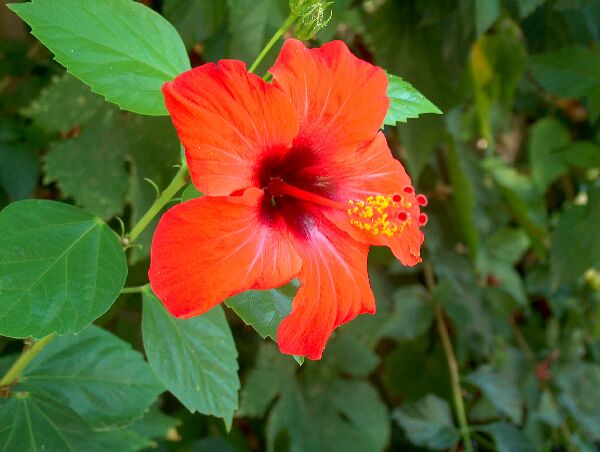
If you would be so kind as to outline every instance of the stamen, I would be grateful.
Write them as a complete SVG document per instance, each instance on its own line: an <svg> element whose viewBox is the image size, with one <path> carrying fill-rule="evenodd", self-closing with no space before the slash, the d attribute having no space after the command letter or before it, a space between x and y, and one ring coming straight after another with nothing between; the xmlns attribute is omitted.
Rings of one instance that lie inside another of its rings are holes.
<svg viewBox="0 0 600 452"><path fill-rule="evenodd" d="M418 206L427 205L427 198L423 195L414 196L414 189L409 186L403 187L402 192L389 195L381 195L369 196L364 199L348 199L347 204L312 193L286 183L278 179L272 179L265 191L272 196L272 201L275 201L274 197L286 195L326 207L346 212L350 223L357 228L368 232L374 236L383 235L389 238L402 234L412 221L417 221L420 226L426 225L428 219L427 215L419 212Z"/></svg>
<svg viewBox="0 0 600 452"><path fill-rule="evenodd" d="M369 196L363 200L350 200L347 212L351 224L359 229L367 231L374 236L381 235L392 237L403 232L410 223L411 219L409 211L414 204L407 197L401 194L395 194L393 195L383 195Z"/></svg>

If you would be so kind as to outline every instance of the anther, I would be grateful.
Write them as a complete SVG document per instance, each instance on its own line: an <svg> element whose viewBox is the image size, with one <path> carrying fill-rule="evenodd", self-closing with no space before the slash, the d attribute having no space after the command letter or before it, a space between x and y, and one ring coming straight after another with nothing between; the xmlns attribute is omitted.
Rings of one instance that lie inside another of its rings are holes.
<svg viewBox="0 0 600 452"><path fill-rule="evenodd" d="M427 206L428 202L428 201L425 195L421 194L420 194L416 196L416 199L419 205L422 206Z"/></svg>

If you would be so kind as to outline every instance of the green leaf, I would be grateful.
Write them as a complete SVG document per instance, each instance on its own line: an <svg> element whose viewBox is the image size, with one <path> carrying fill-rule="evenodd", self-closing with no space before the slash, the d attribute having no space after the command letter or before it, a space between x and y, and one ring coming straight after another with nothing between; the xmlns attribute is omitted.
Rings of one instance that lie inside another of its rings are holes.
<svg viewBox="0 0 600 452"><path fill-rule="evenodd" d="M277 341L277 330L280 323L291 311L292 301L298 288L298 282L292 282L284 286L275 289L265 290L252 290L246 291L225 301L226 305L235 311L238 316L243 320L245 324L252 326L263 338L270 337L273 341ZM304 357L294 355L293 357L300 366L304 363ZM188 186L189 195L198 190L192 190Z"/></svg>
<svg viewBox="0 0 600 452"><path fill-rule="evenodd" d="M457 219L465 242L469 249L470 256L474 259L478 256L480 243L480 234L475 221L476 205L475 188L472 183L465 168L464 150L455 143L451 143L448 148L448 164L450 177L453 187L453 201Z"/></svg>
<svg viewBox="0 0 600 452"><path fill-rule="evenodd" d="M459 436L457 428L454 425L449 405L446 401L432 394L429 394L418 402L404 407L398 408L393 412L392 416L400 425L411 442L417 445L426 447L437 450L447 449L455 445L458 441Z"/></svg>
<svg viewBox="0 0 600 452"><path fill-rule="evenodd" d="M555 373L556 377L556 383L561 391L559 395L559 402L582 427L594 441L600 441L600 416L598 416L598 407L600 404L600 365L596 364L580 362L575 363L563 366Z"/></svg>
<svg viewBox="0 0 600 452"><path fill-rule="evenodd" d="M546 190L548 186L563 174L566 170L561 157L557 150L567 145L570 141L570 135L568 129L560 122L551 118L544 118L535 123L531 129L528 150L532 167L533 179L536 184L542 192Z"/></svg>
<svg viewBox="0 0 600 452"><path fill-rule="evenodd" d="M224 23L227 17L227 0L165 0L163 3L163 12L165 17L175 26L185 43L187 48L192 48L194 44L199 43L213 36Z"/></svg>
<svg viewBox="0 0 600 452"><path fill-rule="evenodd" d="M527 236L522 229L510 228L506 227L499 230L487 238L485 242L487 257L495 261L499 261L503 263L514 264L519 262L529 247L530 243Z"/></svg>
<svg viewBox="0 0 600 452"><path fill-rule="evenodd" d="M394 311L389 320L389 325L386 329L386 336L402 340L411 340L416 338L428 330L433 319L433 313L432 308L427 297L427 293L422 286L406 286L397 290L394 295Z"/></svg>
<svg viewBox="0 0 600 452"><path fill-rule="evenodd" d="M520 431L510 424L504 423L494 423L482 427L481 430L490 434L493 438L498 452L528 452L536 449L534 446Z"/></svg>
<svg viewBox="0 0 600 452"><path fill-rule="evenodd" d="M475 0L475 21L477 36L481 35L487 31L496 21L500 17L501 9L500 0Z"/></svg>
<svg viewBox="0 0 600 452"><path fill-rule="evenodd" d="M99 110L106 107L106 101L100 96L92 92L89 87L76 78L65 72L62 76L53 78L50 85L42 91L41 95L20 112L25 116L32 119L34 125L49 132L57 133L61 132L65 134L74 128L91 122Z"/></svg>
<svg viewBox="0 0 600 452"><path fill-rule="evenodd" d="M560 156L563 164L568 167L576 167L584 169L600 168L600 147L598 144L586 141L576 141L564 147L559 150Z"/></svg>
<svg viewBox="0 0 600 452"><path fill-rule="evenodd" d="M69 408L53 400L42 396L26 393L15 393L0 409L0 448L4 451L63 451L98 450L95 434L76 413Z"/></svg>
<svg viewBox="0 0 600 452"><path fill-rule="evenodd" d="M388 82L387 95L390 99L390 106L388 111L384 120L384 125L394 125L398 122L407 122L407 119L414 118L418 118L420 114L428 113L443 114L440 110L407 82L401 78L392 74L388 74Z"/></svg>
<svg viewBox="0 0 600 452"><path fill-rule="evenodd" d="M528 235L533 248L539 256L544 257L546 253L547 216L543 198L540 192L531 179L512 168L498 158L487 158L481 164L489 173L499 187L508 207L512 214Z"/></svg>
<svg viewBox="0 0 600 452"><path fill-rule="evenodd" d="M337 367L342 373L358 377L365 377L372 373L377 367L380 362L379 356L356 334L351 330L343 329L336 336L332 338L327 346L325 357L325 362L329 365Z"/></svg>
<svg viewBox="0 0 600 452"><path fill-rule="evenodd" d="M106 451L113 450L121 452L134 452L151 448L155 448L159 445L148 438L128 429L117 429L115 430L101 431L95 432L95 436L97 439L97 444L100 448L100 450Z"/></svg>
<svg viewBox="0 0 600 452"><path fill-rule="evenodd" d="M259 348L254 367L247 377L242 388L240 396L240 414L244 416L262 416L275 398L278 395L285 389L289 382L293 380L293 376L297 367L288 359L277 350L277 348L268 343L262 343Z"/></svg>
<svg viewBox="0 0 600 452"><path fill-rule="evenodd" d="M551 275L555 286L572 282L583 275L586 270L592 267L600 266L600 236L597 232L600 215L600 188L595 188L587 194L587 204L579 206L572 206L561 213L553 235L550 256Z"/></svg>
<svg viewBox="0 0 600 452"><path fill-rule="evenodd" d="M107 220L122 212L124 206L128 188L128 175L123 160L123 139L117 132L109 135L106 131L114 128L116 117L119 113L118 109L111 107L101 110L93 119L94 125L86 128L75 138L53 143L45 159L45 174L44 182L47 184L58 181L64 197L68 198L73 197L81 207L93 212L103 219Z"/></svg>
<svg viewBox="0 0 600 452"><path fill-rule="evenodd" d="M128 429L144 437L155 439L165 439L171 429L172 430L182 423L178 418L172 417L165 414L153 405L148 412L146 412L142 418L134 422Z"/></svg>
<svg viewBox="0 0 600 452"><path fill-rule="evenodd" d="M491 276L498 281L502 290L510 295L515 301L523 306L527 305L527 299L522 278L513 266L521 260L525 252L529 249L530 243L528 237L523 230L511 228L502 228L486 239L485 244L485 256L480 260L479 265L482 275L487 276Z"/></svg>
<svg viewBox="0 0 600 452"><path fill-rule="evenodd" d="M33 0L32 2L12 4L8 7L31 26L33 34L55 54L55 59L67 68L71 73L91 86L93 90L124 109L144 114L157 115L167 115L161 90L162 84L191 68L184 45L176 31L164 18L141 3L129 0L112 0L96 1L64 0L60 2Z"/></svg>
<svg viewBox="0 0 600 452"><path fill-rule="evenodd" d="M26 200L11 204L0 212L0 334L13 337L29 337L40 338L50 333L78 332L108 310L119 295L127 275L125 254L115 233L98 218L78 208L57 202L41 200Z"/></svg>
<svg viewBox="0 0 600 452"><path fill-rule="evenodd" d="M597 88L600 77L600 54L587 48L577 46L575 47L567 47L559 50L538 55L532 57L530 65L532 73L542 87L553 94L563 97L579 97L584 96Z"/></svg>
<svg viewBox="0 0 600 452"><path fill-rule="evenodd" d="M500 411L509 416L512 421L516 423L520 423L523 415L522 411L523 401L515 381L503 374L494 370L490 366L484 365L468 376L467 380L479 388L483 393Z"/></svg>
<svg viewBox="0 0 600 452"><path fill-rule="evenodd" d="M238 375L237 352L231 333L223 312L219 306L200 316L185 320L176 319L170 315L148 287L143 293L143 306L142 327L144 346L149 362L157 376L172 393L192 412L197 411L223 418L227 426L231 425L233 414L238 404L237 392L240 386Z"/></svg>
<svg viewBox="0 0 600 452"><path fill-rule="evenodd" d="M173 166L178 162L179 146L176 134L169 118L147 117L122 113L115 107L105 102L85 85L70 75L63 79L58 79L46 93L51 98L68 97L69 90L81 102L71 106L74 116L64 115L64 121L53 123L50 118L61 117L59 101L54 107L42 97L39 101L39 107L30 106L32 118L49 130L65 132L74 128L79 132L74 138L53 142L45 159L46 183L57 181L65 197L73 197L76 203L106 219L122 213L127 201L132 205L131 225L135 224L156 198L157 194L149 179L160 188L166 187L175 172ZM156 221L137 240L138 247L132 249L131 262L135 263L149 255L150 244Z"/></svg>
<svg viewBox="0 0 600 452"><path fill-rule="evenodd" d="M262 338L269 337L275 341L278 327L283 318L291 312L292 302L297 286L292 283L276 289L266 290L250 290L228 299L225 304L236 312L237 315L248 325L252 326L259 334Z"/></svg>
<svg viewBox="0 0 600 452"><path fill-rule="evenodd" d="M341 451L355 452L384 450L389 441L390 431L387 409L372 386L364 381L338 379L328 383L318 381L311 381L304 390L295 383L290 384L272 409L267 422L267 438L270 451L281 449L281 438L286 432L289 438L290 449L294 451L307 450L320 450L328 452Z"/></svg>
<svg viewBox="0 0 600 452"><path fill-rule="evenodd" d="M81 416L90 427L103 429L123 426L142 416L148 407L164 389L154 376L152 371L139 352L132 350L130 345L108 332L92 325L77 335L67 335L56 338L37 355L21 376L17 390L46 395L69 406Z"/></svg>

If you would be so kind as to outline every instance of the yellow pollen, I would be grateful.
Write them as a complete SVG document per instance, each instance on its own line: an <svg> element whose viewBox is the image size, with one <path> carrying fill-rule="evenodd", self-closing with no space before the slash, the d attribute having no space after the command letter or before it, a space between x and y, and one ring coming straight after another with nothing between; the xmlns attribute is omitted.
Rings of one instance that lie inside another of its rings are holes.
<svg viewBox="0 0 600 452"><path fill-rule="evenodd" d="M405 194L396 194L394 195L381 195L369 196L363 200L349 200L348 205L347 214L352 225L361 230L367 231L374 236L383 235L387 237L391 237L401 234L412 220L409 210L413 204Z"/></svg>

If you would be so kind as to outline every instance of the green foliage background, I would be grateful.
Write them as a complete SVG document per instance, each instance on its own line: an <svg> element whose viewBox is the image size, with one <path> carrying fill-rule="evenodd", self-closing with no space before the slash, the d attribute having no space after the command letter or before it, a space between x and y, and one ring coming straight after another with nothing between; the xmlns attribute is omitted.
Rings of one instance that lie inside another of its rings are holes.
<svg viewBox="0 0 600 452"><path fill-rule="evenodd" d="M27 276L4 263L14 258L15 247L39 249L39 260L75 258L101 276L103 291L84 292L92 314L78 328L110 309L83 333L58 337L37 355L21 376L13 398L0 397L0 447L4 450L57 450L141 450L240 451L263 450L319 451L454 450L461 440L445 353L438 329L441 321L448 327L458 365L470 435L478 451L597 450L600 439L600 1L589 0L333 0L333 19L310 44L342 38L355 53L409 82L444 112L384 127L392 151L404 162L416 186L430 199L423 265L404 269L386 249L373 249L370 256L371 278L379 313L358 319L336 331L321 361L298 365L291 356L280 355L272 339L278 322L288 312L295 287L242 294L200 318L173 322L151 292L123 294L111 308L111 296L124 274L118 257L110 258L119 241L100 220L106 221L117 233L134 225L156 198L152 183L163 190L174 175L181 151L169 118L121 111L57 64L46 47L27 33L25 24L1 4L0 51L0 207L8 206L0 220L0 280ZM288 14L287 0L164 0L143 2L165 17L180 33L193 66L222 58L236 58L251 63ZM159 27L145 36L122 42L105 29L106 38L134 53L139 62L153 61L153 72L136 65L123 69L133 74L109 100L133 112L165 114L160 96L137 98L135 88L149 90L189 67L182 44L172 45L173 30ZM35 33L73 73L101 93L118 56L100 47L61 54L62 31L41 26ZM23 301L10 316L3 307L0 326L6 336L23 338L73 330L60 323L63 316L78 316L77 300L65 296L66 301L47 299L59 311L45 318L43 332L17 318L42 316ZM50 244L35 243L36 214L50 201L20 201L31 198L63 201L85 209L61 207ZM146 284L151 228L128 253L127 286ZM5 373L21 351L22 341L0 336L0 375ZM119 19L96 12L93 19L146 27L156 19L149 15L126 14ZM39 276L38 297L49 292L61 274L27 267ZM73 10L66 18L84 29L89 16L78 10L84 1L65 0ZM76 249L87 241L102 246L103 254L83 257ZM80 61L101 55L106 67L94 72ZM51 12L23 13L23 19L53 22ZM275 48L257 70L261 75L275 59ZM7 301L8 286L0 285L0 306ZM135 85L140 72L147 76L147 87ZM11 236L17 221L23 231ZM197 196L190 188L182 196ZM66 228L77 221L81 229Z"/></svg>

